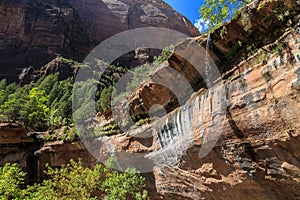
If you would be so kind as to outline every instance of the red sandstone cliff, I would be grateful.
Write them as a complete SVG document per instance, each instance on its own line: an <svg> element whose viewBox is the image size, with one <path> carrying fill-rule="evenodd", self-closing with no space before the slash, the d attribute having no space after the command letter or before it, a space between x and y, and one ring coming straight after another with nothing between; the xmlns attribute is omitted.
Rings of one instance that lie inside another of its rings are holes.
<svg viewBox="0 0 300 200"><path fill-rule="evenodd" d="M126 30L142 27L150 26L170 28L191 36L196 36L199 34L197 29L184 17L178 13L161 0L154 1L146 0L141 1L129 0L120 1L112 0L64 0L60 1L50 0L3 0L0 4L0 78L6 78L10 81L16 81L23 68L31 66L36 68L49 62L58 53L66 57L81 60L97 45L102 41L116 34Z"/></svg>
<svg viewBox="0 0 300 200"><path fill-rule="evenodd" d="M138 108L149 109L154 103L160 103L170 109L168 114L160 120L160 127L150 138L140 138L136 133L149 131L149 124L131 130L126 133L107 137L115 147L115 154L120 158L120 162L129 160L119 152L138 153L152 153L155 149L158 153L152 157L156 164L152 172L145 174L148 181L148 188L152 199L254 199L263 200L300 199L300 122L299 118L300 102L300 63L299 4L295 1L278 1L271 3L265 0L266 4L259 11L252 10L252 29L244 32L243 26L238 19L225 25L228 32L220 37L220 31L222 27L213 33L212 47L209 52L215 60L221 72L221 76L216 86L209 92L201 77L196 73L193 66L175 53L158 68L162 71L170 67L181 72L191 86L200 91L188 95L186 105L171 104L175 96L164 88L155 85L155 78L150 79L132 94L129 104L134 114L138 116L143 110ZM34 157L37 166L41 167L46 163L55 166L65 163L71 158L82 157L87 164L91 164L96 161L83 146L81 142L76 142L64 144L60 142L54 142L44 146L36 151ZM24 161L23 146L12 144L7 144L1 147L1 162L19 161L25 169L29 164ZM188 48L192 40L202 47L206 41L201 37L187 40L174 48L180 51ZM290 12L290 25L276 17L276 7ZM246 46L252 44L254 40L258 41L253 51L248 51ZM238 46L233 45L239 40L242 45ZM174 80L164 76L166 82ZM274 51L278 46L282 46L280 51ZM257 14L257 19L253 13Z"/></svg>

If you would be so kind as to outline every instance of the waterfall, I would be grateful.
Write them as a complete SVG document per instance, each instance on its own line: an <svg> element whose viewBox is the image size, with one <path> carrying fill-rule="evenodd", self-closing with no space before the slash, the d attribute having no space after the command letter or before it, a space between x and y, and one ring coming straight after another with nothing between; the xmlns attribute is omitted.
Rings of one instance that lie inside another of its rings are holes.
<svg viewBox="0 0 300 200"><path fill-rule="evenodd" d="M209 107L210 102L212 98L208 98L208 93L197 97L189 101L183 106L181 108L174 111L165 117L160 120L159 125L157 125L158 129L156 133L159 146L159 150L152 153L151 157L158 166L172 165L176 165L178 163L179 159L188 149L194 145L194 134L197 129L200 129L201 138L204 134L204 131L202 119L204 119L208 116L210 116L212 111Z"/></svg>
<svg viewBox="0 0 300 200"><path fill-rule="evenodd" d="M211 44L211 36L209 32L206 43L206 51L205 64L205 68L206 84L208 88L210 88L212 84L211 80L212 81L211 79L210 81L210 72L211 74L210 67L209 56L209 52Z"/></svg>
<svg viewBox="0 0 300 200"><path fill-rule="evenodd" d="M201 158L207 155L215 145L222 130L222 126L225 120L225 114L226 106L224 106L224 99L227 93L226 88L217 84L213 86L212 84L216 79L214 72L212 68L211 61L209 58L209 52L211 44L211 36L208 35L206 46L205 63L205 71L204 78L208 89L206 92L202 92L189 99L185 104L157 121L155 126L157 127L156 133L160 149L154 152L150 153L149 157L152 159L157 166L175 165L179 163L179 158L183 156L189 148L193 147L195 143L195 136L197 136L197 144L202 144L202 145L199 151L199 157ZM200 134L200 137L198 137L195 133Z"/></svg>
<svg viewBox="0 0 300 200"><path fill-rule="evenodd" d="M197 105L196 103L198 110L197 108L198 114L198 120L200 131L200 137L203 139L204 132L202 124L202 117L201 110L203 103L203 96L201 96L199 97L198 95L197 99L198 103L197 101Z"/></svg>

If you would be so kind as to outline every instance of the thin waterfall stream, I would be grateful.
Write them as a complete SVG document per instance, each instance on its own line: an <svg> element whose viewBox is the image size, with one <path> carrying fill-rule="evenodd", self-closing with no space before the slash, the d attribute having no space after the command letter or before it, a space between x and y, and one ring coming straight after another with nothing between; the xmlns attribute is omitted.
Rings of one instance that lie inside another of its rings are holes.
<svg viewBox="0 0 300 200"><path fill-rule="evenodd" d="M157 166L175 165L178 164L179 160L186 152L190 148L195 144L195 140L194 136L197 131L201 137L196 140L202 140L202 142L197 141L197 143L202 143L202 145L199 154L200 157L205 156L212 149L212 145L215 145L217 139L220 133L212 132L212 128L214 127L214 131L223 129L216 126L222 126L222 122L224 121L225 113L221 111L224 107L223 102L225 88L217 86L212 88L212 84L213 80L209 77L213 77L211 70L209 55L212 40L210 35L208 35L205 52L205 72L204 77L208 90L202 91L191 98L183 105L165 116L157 122L157 126L156 137L158 141L160 149L150 154L151 158Z"/></svg>

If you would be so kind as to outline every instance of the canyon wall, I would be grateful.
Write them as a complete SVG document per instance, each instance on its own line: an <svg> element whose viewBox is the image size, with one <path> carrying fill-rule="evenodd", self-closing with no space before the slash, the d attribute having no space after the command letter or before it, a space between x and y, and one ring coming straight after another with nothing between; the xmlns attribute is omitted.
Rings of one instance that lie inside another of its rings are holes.
<svg viewBox="0 0 300 200"><path fill-rule="evenodd" d="M211 34L212 40L208 46L207 38L201 37L187 40L176 46L173 54L166 62L162 63L150 78L132 94L127 104L134 116L141 116L146 112L151 111L152 105L161 104L168 114L158 119L153 118L150 125L133 128L124 134L108 137L110 142L114 148L114 156L118 159L121 166L132 165L143 168L144 160L136 161L130 158L130 154L145 154L153 163L153 173L146 174L152 199L300 199L300 178L299 146L300 142L299 129L300 124L299 115L299 100L300 42L299 5L294 1L283 1L279 3L269 2L259 10L258 17L264 12L264 17L256 19L252 14L251 23L252 31L246 31L246 36L242 34L245 30L239 19L226 24ZM182 57L180 51L187 51L191 57L191 51L187 50L195 41L204 47L206 51L210 53L221 73L221 77L216 77L214 86L209 87L202 76L206 70L205 53L199 55L200 70L195 69L195 65ZM290 26L284 21L278 20L275 10L280 4L280 9L293 13L285 20L290 21ZM198 91L192 94L185 82L181 83L179 76L171 76L172 69L176 69L188 82L190 87ZM161 86L162 81L164 85L173 86L182 92L179 97L169 88ZM220 32L224 27L227 31L220 37ZM255 49L250 45L256 40ZM100 157L106 154L96 153ZM255 8L250 13L258 12ZM185 103L179 102L180 97Z"/></svg>
<svg viewBox="0 0 300 200"><path fill-rule="evenodd" d="M1 144L1 163L17 161L25 169L39 168L35 177L29 177L38 180L42 175L41 171L46 162L55 167L67 163L70 158L77 159L81 157L86 165L91 166L100 158L112 154L118 158L119 165L131 164L129 153L147 154L147 159L152 161L152 171L144 174L151 199L273 199L300 199L300 137L299 133L300 83L300 41L299 4L295 1L266 1L259 11L255 7L251 12L251 25L248 32L238 18L211 33L212 40L207 42L207 35L188 39L177 45L173 54L159 66L157 71L129 97L128 107L135 116L139 116L156 104L160 104L167 111L166 115L141 126L136 126L124 133L106 137L106 144L111 144L114 149L100 149L94 148L95 152L89 152L81 141L67 142L52 142L31 150L33 165L25 162L24 152L26 148L20 138L15 143L8 140L6 144ZM200 60L202 75L213 66L219 70L221 76L216 76L209 85L194 67L176 52L187 49L192 44L205 49L199 58L204 60L209 52L216 65L210 65ZM177 96L165 87L156 84L155 73L168 83L175 85L180 89L186 89L185 84L181 85L174 77L167 76L170 67L183 75L192 89L179 94L182 101L176 100ZM291 14L283 20L279 20L275 11L277 7ZM39 145L38 132L33 140L27 140L31 144ZM228 32L220 34L224 26ZM250 45L257 39L255 47ZM11 134L8 130L0 134ZM105 121L104 117L99 117L101 122ZM19 137L24 138L22 130ZM105 123L112 123L111 119Z"/></svg>
<svg viewBox="0 0 300 200"><path fill-rule="evenodd" d="M143 1L127 0L122 1L110 0L64 0L60 1L50 0L45 1L37 0L2 0L0 4L0 79L6 78L9 82L18 80L18 76L24 68L32 66L35 70L52 60L58 54L80 61L97 45L104 40L120 32L136 28L150 26L170 28L191 36L196 36L199 34L197 29L192 25L190 21L174 10L168 5L162 1L153 1L147 0Z"/></svg>
<svg viewBox="0 0 300 200"><path fill-rule="evenodd" d="M231 76L222 83L218 88L196 95L185 104L183 108L178 109L169 114L166 121L162 125L157 134L157 138L163 153L155 154L157 162L169 165L173 163L173 167L157 168L154 174L158 193L163 194L166 199L178 198L188 199L299 199L300 184L299 179L300 172L299 151L300 138L299 133L299 68L300 64L299 53L299 34L293 31L281 39L289 43L283 55L274 55L264 64L259 62L259 54L239 64L232 72Z"/></svg>
<svg viewBox="0 0 300 200"><path fill-rule="evenodd" d="M142 159L132 160L128 154L145 154L153 163L153 173L146 174L152 199L287 199L299 199L300 185L300 165L299 152L300 138L299 134L300 120L299 88L300 78L300 35L296 27L287 31L277 40L269 46L265 46L224 74L215 87L201 89L195 93L185 103L158 120L153 119L152 124L138 127L120 135L110 136L108 140L113 147L114 155L118 160L121 166L131 165L143 168ZM170 97L175 97L166 93L161 93L164 95L148 95L141 101L136 101L137 96L143 98L146 90L157 94L167 90L156 85L153 78L140 88L129 104L134 108L142 108L134 105L135 103L144 106L143 111L150 105L158 103L158 98L165 98L165 102L169 102ZM268 48L276 46L286 44L281 52L271 52ZM107 155L102 153L95 153L99 157ZM269 50L268 57L261 56ZM161 75L165 74L162 66ZM178 81L175 86L180 87ZM133 109L138 113L140 109Z"/></svg>

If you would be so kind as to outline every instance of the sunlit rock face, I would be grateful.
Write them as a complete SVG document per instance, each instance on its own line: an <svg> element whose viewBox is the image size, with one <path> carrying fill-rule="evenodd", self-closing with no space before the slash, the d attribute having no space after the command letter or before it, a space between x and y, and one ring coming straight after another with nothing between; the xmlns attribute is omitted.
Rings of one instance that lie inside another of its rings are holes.
<svg viewBox="0 0 300 200"><path fill-rule="evenodd" d="M170 67L175 69L183 75L192 88L200 87L199 91L195 93L183 104L176 102L177 96L167 88L158 85L154 75L133 93L128 104L129 108L135 116L141 115L153 105L158 103L164 106L168 114L152 124L154 135L148 139L141 139L137 133L149 132L149 125L129 131L126 135L120 135L109 138L115 146L116 152L124 150L131 153L148 152L155 166L152 176L148 174L149 186L153 199L207 199L298 199L300 188L300 150L299 89L300 51L299 15L296 10L300 7L289 7L291 2L286 2L281 6L286 5L285 9L291 9L292 28L285 29L283 24L277 22L276 16L270 11L278 5L274 4L269 5L260 11L266 14L264 19L269 18L280 30L272 37L263 32L269 32L267 28L262 30L259 18L252 23L253 29L260 29L257 33L249 31L253 34L250 39L243 35L238 38L246 44L237 50L231 45L238 33L234 32L233 27L242 26L237 20L225 25L230 31L222 38L218 37L219 30L211 34L214 38L211 45L212 49L207 49L223 72L222 77L212 88L208 88L194 68L175 52L165 63L161 64L156 73L161 75L166 81L174 84L178 88L185 88L185 83L180 83L167 75L171 73L165 73ZM255 39L255 34L262 39L259 43L255 51L247 52L246 48L249 41ZM199 43L205 48L205 40L198 38ZM229 51L236 54L230 56ZM229 66L221 65L225 63Z"/></svg>
<svg viewBox="0 0 300 200"><path fill-rule="evenodd" d="M145 0L141 1L127 0L66 0L60 1L48 0L44 1L40 0L5 0L0 2L0 66L1 64L0 78L6 78L12 81L17 80L17 75L21 73L22 68L32 66L36 68L49 62L58 53L70 58L77 60L81 60L97 45L102 41L120 32L135 28L151 26L169 28L183 33L189 36L195 36L199 35L198 30L184 17L178 13L165 3L161 1L151 1Z"/></svg>
<svg viewBox="0 0 300 200"><path fill-rule="evenodd" d="M299 130L300 124L299 117L299 90L295 86L299 81L299 66L300 68L298 33L293 30L280 41L289 43L282 55L273 55L264 63L259 62L259 56L262 52L245 62L240 63L232 72L231 77L214 89L203 94L196 94L183 106L171 112L158 128L156 138L160 150L153 159L159 164L154 172L156 187L159 194L163 194L166 199L178 198L187 199L281 199L285 197L292 199L298 199L300 184L300 177L299 147L300 141Z"/></svg>
<svg viewBox="0 0 300 200"><path fill-rule="evenodd" d="M115 148L116 154L121 163L129 159L118 152L124 151L131 153L147 153L153 162L154 166L152 175L147 174L152 199L159 199L159 195L166 199L285 199L298 199L300 187L300 138L299 134L300 122L299 118L300 114L299 90L297 86L299 82L300 52L299 34L296 28L284 33L280 40L276 40L272 45L286 44L281 53L271 53L267 59L261 60L265 50L259 49L255 55L240 63L222 76L224 78L216 86L209 89L204 88L195 93L182 105L152 123L130 131L126 134L113 136L108 139ZM159 102L158 96L151 96L154 98L143 98L144 102L137 101L137 97L148 97L152 95L143 95L142 91L152 91L148 88L153 79L136 90L140 95L136 94L132 99L131 105L135 103L146 105ZM160 95L167 102L175 96L169 95ZM154 136L146 139L141 136L148 132L152 132ZM166 89L152 86L158 90L163 91ZM179 88L180 83L176 83Z"/></svg>
<svg viewBox="0 0 300 200"><path fill-rule="evenodd" d="M139 116L150 110L152 105L159 104L167 111L165 115L152 123L133 128L124 133L107 137L105 142L114 148L98 148L95 141L94 155L113 155L118 158L118 162L121 166L130 165L137 160L130 160L127 153L147 154L153 165L153 172L146 173L147 185L151 199L165 199L169 200L178 199L220 199L224 200L255 199L263 200L267 199L299 199L300 183L300 122L299 118L300 114L300 59L299 4L295 1L283 1L282 5L277 3L282 1L271 2L261 9L257 19L252 15L252 29L244 34L239 34L244 31L241 21L236 20L225 25L228 31L222 38L219 34L221 28L212 33L211 48L206 48L207 41L201 37L189 39L175 47L175 50L187 49L191 41L196 41L197 45L204 47L204 54L198 57L202 59L206 57L208 52L217 64L221 76L209 88L201 76L193 66L175 53L165 62L160 65L155 73L160 75L166 83L174 84L179 91L183 91L190 86L191 88L177 96L168 88L155 84L158 80L154 74L143 84L133 92L128 101L128 107L134 116ZM93 165L100 157L93 158L81 142L66 143L54 142L32 151L35 161L41 168L47 162L54 166L67 163L71 157L82 157L87 165ZM280 22L272 11L277 7L290 10L292 23L289 27L284 26L284 21ZM19 158L19 162L27 165L19 151L8 150L6 145L1 152L6 152L1 158L7 161L12 158ZM171 68L182 74L186 82L181 83L169 74ZM247 45L251 44L254 39L258 41L255 51L247 53ZM235 39L240 39L242 46L234 46ZM270 28L262 23L270 23L269 19L274 22ZM276 33L271 38L269 34L276 27ZM105 123L105 117L100 117L101 122ZM202 65L204 72L207 65ZM179 96L183 101L176 100ZM234 27L239 27L235 32Z"/></svg>

